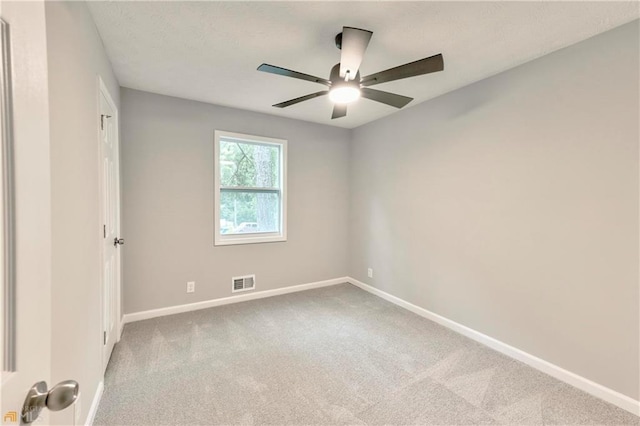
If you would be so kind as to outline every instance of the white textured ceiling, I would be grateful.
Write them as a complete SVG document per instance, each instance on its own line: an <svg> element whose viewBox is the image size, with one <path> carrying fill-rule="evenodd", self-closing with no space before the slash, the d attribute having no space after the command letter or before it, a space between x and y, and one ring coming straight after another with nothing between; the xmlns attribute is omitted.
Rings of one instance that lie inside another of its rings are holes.
<svg viewBox="0 0 640 426"><path fill-rule="evenodd" d="M374 34L361 67L361 75L365 75L439 53L444 55L445 68L442 72L379 85L375 88L416 98L406 108L500 72L638 18L638 3L634 1L619 2L90 2L89 6L120 84L130 88L348 128L352 128L396 112L395 108L364 99L348 106L348 117L330 120L332 106L327 97L318 98L283 109L272 108L272 104L321 90L325 87L313 83L255 71L263 62L326 78L332 66L339 62L340 51L335 47L334 36L346 25L372 30Z"/></svg>

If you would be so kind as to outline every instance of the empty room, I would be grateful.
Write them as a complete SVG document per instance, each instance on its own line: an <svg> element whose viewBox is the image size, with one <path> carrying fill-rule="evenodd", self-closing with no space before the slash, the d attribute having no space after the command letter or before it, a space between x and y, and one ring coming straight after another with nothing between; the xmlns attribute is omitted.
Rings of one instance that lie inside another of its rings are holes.
<svg viewBox="0 0 640 426"><path fill-rule="evenodd" d="M640 4L636 1L417 1L0 1L2 67L0 71L0 343L1 425L640 425Z"/></svg>

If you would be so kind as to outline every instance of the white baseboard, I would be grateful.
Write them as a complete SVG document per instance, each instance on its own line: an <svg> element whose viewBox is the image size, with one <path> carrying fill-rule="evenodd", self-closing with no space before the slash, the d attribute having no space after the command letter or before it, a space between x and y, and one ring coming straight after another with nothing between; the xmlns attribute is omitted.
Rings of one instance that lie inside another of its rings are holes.
<svg viewBox="0 0 640 426"><path fill-rule="evenodd" d="M230 304L280 295L312 289L340 284L349 282L347 277L342 277L333 279L292 286L275 289L236 295L228 297L162 308L127 314L123 316L122 324L164 316L192 311Z"/></svg>
<svg viewBox="0 0 640 426"><path fill-rule="evenodd" d="M85 424L87 426L92 426L96 416L101 398L103 394L104 390L104 382L100 381L97 388L91 405L89 410Z"/></svg>
<svg viewBox="0 0 640 426"><path fill-rule="evenodd" d="M378 289L348 276L348 282L366 291L419 315L435 322L471 339L487 346L499 352L524 363L553 377L569 384L598 398L606 401L634 414L640 416L640 402L632 398L590 380L498 340L451 320Z"/></svg>

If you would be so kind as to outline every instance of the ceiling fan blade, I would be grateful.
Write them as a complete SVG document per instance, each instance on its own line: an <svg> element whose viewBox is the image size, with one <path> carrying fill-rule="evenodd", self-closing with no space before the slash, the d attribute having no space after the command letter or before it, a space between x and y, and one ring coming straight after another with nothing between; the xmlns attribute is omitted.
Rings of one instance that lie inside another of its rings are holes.
<svg viewBox="0 0 640 426"><path fill-rule="evenodd" d="M283 108L308 100L321 96L327 95L330 91L321 91L319 92L318 92L307 95L293 99L273 105L273 107Z"/></svg>
<svg viewBox="0 0 640 426"><path fill-rule="evenodd" d="M386 82L407 78L439 71L443 71L444 67L443 58L441 54L439 54L413 62L402 65L364 77L360 83L364 86L369 86Z"/></svg>
<svg viewBox="0 0 640 426"><path fill-rule="evenodd" d="M309 81L325 85L330 86L330 82L328 80L310 75L287 69L267 64L261 64L257 69L257 70L265 72Z"/></svg>
<svg viewBox="0 0 640 426"><path fill-rule="evenodd" d="M334 119L343 117L347 115L347 104L335 104L333 110L332 117L330 118Z"/></svg>
<svg viewBox="0 0 640 426"><path fill-rule="evenodd" d="M413 98L391 93L373 89L363 87L361 90L361 96L365 98L379 102L385 104L398 108L402 108L403 107L413 100Z"/></svg>
<svg viewBox="0 0 640 426"><path fill-rule="evenodd" d="M373 33L371 31L349 27L343 27L341 46L340 75L343 79L348 71L349 73L349 80L355 79L357 74L365 52Z"/></svg>

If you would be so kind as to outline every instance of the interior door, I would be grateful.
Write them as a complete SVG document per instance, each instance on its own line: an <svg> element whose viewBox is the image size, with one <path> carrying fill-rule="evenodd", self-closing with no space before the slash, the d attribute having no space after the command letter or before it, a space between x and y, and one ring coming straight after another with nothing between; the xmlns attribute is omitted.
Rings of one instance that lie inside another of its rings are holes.
<svg viewBox="0 0 640 426"><path fill-rule="evenodd" d="M117 112L104 84L100 83L100 134L102 170L103 240L103 339L104 346L103 353L103 370L107 367L114 345L118 338L119 276L119 247L123 242L119 235L119 196L117 128Z"/></svg>
<svg viewBox="0 0 640 426"><path fill-rule="evenodd" d="M2 92L5 96L11 87L11 97L2 96L2 141L3 145L2 172L2 230L2 290L0 294L2 310L2 363L0 423L4 425L20 424L21 410L28 391L36 382L45 381L50 387L51 307L51 225L49 135L49 122L45 12L43 1L28 2L0 2L0 16L7 25L10 36L2 52L3 69L11 72L3 73L3 77ZM47 424L48 409L44 409L37 420L39 424Z"/></svg>

